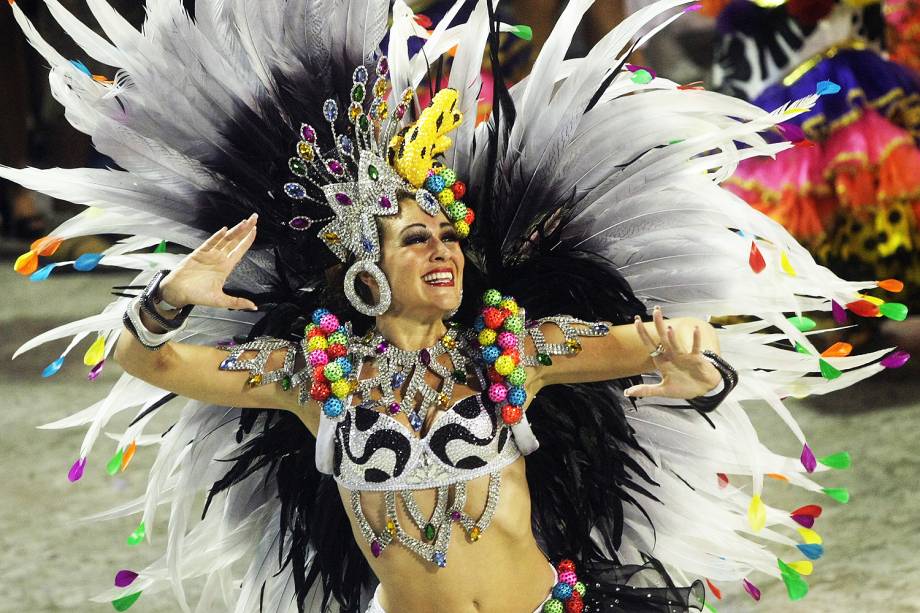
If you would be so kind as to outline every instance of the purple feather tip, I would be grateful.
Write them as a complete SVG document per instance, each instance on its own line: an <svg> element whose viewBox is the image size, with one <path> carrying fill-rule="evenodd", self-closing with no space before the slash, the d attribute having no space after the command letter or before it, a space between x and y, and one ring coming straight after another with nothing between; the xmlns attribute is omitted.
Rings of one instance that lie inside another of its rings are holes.
<svg viewBox="0 0 920 613"><path fill-rule="evenodd" d="M909 352L903 350L899 350L890 354L881 360L880 364L885 368L893 369L902 367L909 360L911 356Z"/></svg>
<svg viewBox="0 0 920 613"><path fill-rule="evenodd" d="M700 3L696 3L687 7L683 10L683 13L693 12L701 10L704 6Z"/></svg>
<svg viewBox="0 0 920 613"><path fill-rule="evenodd" d="M745 590L755 601L759 601L761 598L761 591L752 583L746 579L743 579L743 586Z"/></svg>
<svg viewBox="0 0 920 613"><path fill-rule="evenodd" d="M119 570L115 577L114 583L116 587L123 588L132 584L134 580L138 577L138 573L130 570Z"/></svg>
<svg viewBox="0 0 920 613"><path fill-rule="evenodd" d="M105 359L103 359L94 366L92 367L87 376L88 381L95 381L100 374L103 368L105 363Z"/></svg>
<svg viewBox="0 0 920 613"><path fill-rule="evenodd" d="M841 325L845 325L848 321L846 311L842 305L835 301L832 301L832 312L833 318L836 324Z"/></svg>
<svg viewBox="0 0 920 613"><path fill-rule="evenodd" d="M75 461L68 473L68 480L71 482L75 482L82 478L84 471L86 463L86 458L82 458Z"/></svg>
<svg viewBox="0 0 920 613"><path fill-rule="evenodd" d="M795 514L791 516L794 521L799 524L806 528L812 528L815 522L815 518L811 516L799 514Z"/></svg>
<svg viewBox="0 0 920 613"><path fill-rule="evenodd" d="M802 464L809 473L813 473L817 465L816 459L811 449L806 443L803 447L800 459Z"/></svg>

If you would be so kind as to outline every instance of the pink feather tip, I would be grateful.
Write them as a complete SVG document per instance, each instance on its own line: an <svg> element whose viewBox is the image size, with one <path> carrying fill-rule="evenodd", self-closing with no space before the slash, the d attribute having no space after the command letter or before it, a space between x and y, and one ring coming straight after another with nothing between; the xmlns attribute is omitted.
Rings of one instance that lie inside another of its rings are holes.
<svg viewBox="0 0 920 613"><path fill-rule="evenodd" d="M794 514L790 516L794 521L804 527L809 529L813 527L815 522L815 518L808 515Z"/></svg>
<svg viewBox="0 0 920 613"><path fill-rule="evenodd" d="M689 6L684 9L683 12L684 13L694 12L699 11L703 8L703 4L701 3L696 3L694 4Z"/></svg>

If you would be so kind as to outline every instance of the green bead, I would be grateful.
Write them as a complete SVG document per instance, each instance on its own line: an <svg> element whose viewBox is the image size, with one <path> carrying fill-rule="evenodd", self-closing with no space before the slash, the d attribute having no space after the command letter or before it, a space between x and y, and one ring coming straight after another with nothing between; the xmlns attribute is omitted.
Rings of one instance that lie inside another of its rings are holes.
<svg viewBox="0 0 920 613"><path fill-rule="evenodd" d="M130 546L135 546L139 544L144 541L145 535L145 527L144 522L140 522L136 529L132 533L128 538L126 543Z"/></svg>
<svg viewBox="0 0 920 613"><path fill-rule="evenodd" d="M120 469L123 457L123 450L119 450L117 453L112 456L107 464L106 470L109 475L113 476L118 473L119 469Z"/></svg>
<svg viewBox="0 0 920 613"><path fill-rule="evenodd" d="M426 539L430 541L434 540L436 535L434 526L429 522L424 529L424 534Z"/></svg>
<svg viewBox="0 0 920 613"><path fill-rule="evenodd" d="M467 207L462 201L456 201L447 207L447 211L450 217L454 221L461 220L465 218L467 213Z"/></svg>
<svg viewBox="0 0 920 613"><path fill-rule="evenodd" d="M586 587L584 583L578 580L573 587L574 592L578 593L578 595L583 597L586 591Z"/></svg>
<svg viewBox="0 0 920 613"><path fill-rule="evenodd" d="M457 180L457 175L455 171L449 168L445 168L439 173L444 182L446 188L450 188Z"/></svg>
<svg viewBox="0 0 920 613"><path fill-rule="evenodd" d="M351 98L354 102L359 103L363 101L365 97L365 90L364 85L359 83L355 84L351 92Z"/></svg>
<svg viewBox="0 0 920 613"><path fill-rule="evenodd" d="M552 360L548 354L544 353L537 353L537 360L541 365L548 366L552 365Z"/></svg>
<svg viewBox="0 0 920 613"><path fill-rule="evenodd" d="M491 289L485 292L482 299L483 304L487 306L498 306L501 301L502 297L501 293L497 290Z"/></svg>
<svg viewBox="0 0 920 613"><path fill-rule="evenodd" d="M634 83L642 85L650 83L652 81L653 77L650 72L644 69L640 69L635 72L632 80Z"/></svg>
<svg viewBox="0 0 920 613"><path fill-rule="evenodd" d="M116 611L122 612L128 609L138 600L142 593L141 590L132 594L117 599L112 601L112 605Z"/></svg>
<svg viewBox="0 0 920 613"><path fill-rule="evenodd" d="M328 336L327 340L330 345L335 344L347 345L348 341L347 336L343 333L337 331Z"/></svg>
<svg viewBox="0 0 920 613"><path fill-rule="evenodd" d="M524 327L523 321L519 315L512 315L505 319L503 324L503 328L508 331L517 334L522 334Z"/></svg>
<svg viewBox="0 0 920 613"><path fill-rule="evenodd" d="M564 609L563 602L557 599L553 598L545 602L542 609L543 613L563 613Z"/></svg>
<svg viewBox="0 0 920 613"><path fill-rule="evenodd" d="M508 376L507 379L510 384L516 386L522 386L526 381L527 377L525 369L521 366L517 366Z"/></svg>
<svg viewBox="0 0 920 613"><path fill-rule="evenodd" d="M458 369L453 371L452 376L455 383L461 384L465 383L467 379L467 374L462 370Z"/></svg>
<svg viewBox="0 0 920 613"><path fill-rule="evenodd" d="M288 391L291 389L292 381L291 383L291 378L287 376L285 376L281 381L281 387L284 391Z"/></svg>
<svg viewBox="0 0 920 613"><path fill-rule="evenodd" d="M372 164L368 166L368 175L371 180L377 181L379 177L379 172L377 168Z"/></svg>

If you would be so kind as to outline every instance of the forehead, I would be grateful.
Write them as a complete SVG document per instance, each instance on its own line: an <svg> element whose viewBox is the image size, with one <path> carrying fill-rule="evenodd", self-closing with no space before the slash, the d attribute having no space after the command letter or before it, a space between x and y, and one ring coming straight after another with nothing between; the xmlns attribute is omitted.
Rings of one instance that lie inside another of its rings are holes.
<svg viewBox="0 0 920 613"><path fill-rule="evenodd" d="M418 205L414 198L406 197L399 200L399 214L392 216L378 217L386 222L385 225L387 229L397 232L408 226L420 223L433 229L437 229L444 223L448 223L448 220L443 211L439 210L437 215L431 216Z"/></svg>

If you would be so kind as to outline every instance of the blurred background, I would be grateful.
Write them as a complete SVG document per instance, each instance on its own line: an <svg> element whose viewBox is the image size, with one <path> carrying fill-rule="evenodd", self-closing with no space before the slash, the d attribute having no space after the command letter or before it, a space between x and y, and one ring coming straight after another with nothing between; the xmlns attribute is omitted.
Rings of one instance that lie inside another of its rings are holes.
<svg viewBox="0 0 920 613"><path fill-rule="evenodd" d="M911 315L920 305L917 220L920 215L920 45L920 8L914 0L881 3L868 0L713 0L681 18L630 58L632 72L647 70L684 85L724 91L771 110L829 80L844 87L838 96L826 96L813 113L774 136L798 145L774 159L745 163L726 187L788 227L819 260L847 278L886 281L871 297L882 316L860 320L861 327L826 335L828 345L839 340L860 353L883 347L899 347L915 354L920 347L920 323ZM44 283L29 281L33 270L13 271L17 258L79 208L0 181L0 360L0 396L6 421L0 432L3 504L0 508L0 612L108 611L112 605L86 600L109 586L117 569L139 567L156 557L156 547L130 547L124 542L135 526L125 521L86 523L80 519L141 494L153 454L139 450L129 469L109 477L98 448L82 481L71 485L65 475L78 452L83 430L35 430L100 400L121 371L113 362L92 377L73 362L49 379L41 373L63 348L54 342L6 362L24 341L59 324L98 312L108 301L111 288L131 280L101 268L88 275L62 266ZM851 500L846 506L828 500L816 529L826 535L826 553L810 580L811 592L803 602L789 603L781 582L763 582L763 599L757 604L736 586L717 586L723 598L709 597L713 610L747 612L920 611L912 596L920 584L917 496L912 482L920 468L917 443L920 426L920 365L911 361L846 391L789 403L819 455L849 450L855 462L850 470L827 475L826 486L850 488ZM21 34L8 9L0 12L0 164L16 167L114 167L114 162L94 151L89 138L71 127L48 91L46 66ZM507 36L502 52L515 80L525 74L565 2L550 0L520 0L501 3L507 21L532 27L532 40ZM626 15L651 2L597 0L573 45L573 56L583 52ZM89 74L106 74L111 68L93 64L61 29L41 0L22 0L17 3L62 55L84 63ZM797 442L771 412L753 415L762 437L779 451L797 456ZM47 262L66 260L107 249L118 237L92 236L65 241ZM437 23L450 2L418 1L412 4L425 28ZM814 502L776 482L770 484L768 495L793 507ZM144 8L140 0L108 0L136 26L143 24ZM176 611L171 597L163 594L138 601L138 613ZM64 0L60 3L90 26L96 24L84 1ZM479 116L488 114L490 87L485 87ZM168 407L157 415L163 430L171 423ZM112 423L113 433L127 424Z"/></svg>

